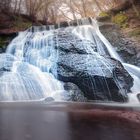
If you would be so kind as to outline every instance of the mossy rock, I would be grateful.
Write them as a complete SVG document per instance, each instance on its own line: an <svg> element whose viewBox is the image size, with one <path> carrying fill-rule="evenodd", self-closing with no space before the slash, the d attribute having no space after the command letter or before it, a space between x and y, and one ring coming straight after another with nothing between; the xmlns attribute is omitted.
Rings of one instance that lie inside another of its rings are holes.
<svg viewBox="0 0 140 140"><path fill-rule="evenodd" d="M127 24L128 19L127 15L124 13L120 12L120 13L115 15L115 16L112 17L112 21L117 24L121 27L124 28L128 27L128 22Z"/></svg>
<svg viewBox="0 0 140 140"><path fill-rule="evenodd" d="M129 32L129 36L131 37L135 37L140 36L140 28L137 28L133 30L134 31Z"/></svg>
<svg viewBox="0 0 140 140"><path fill-rule="evenodd" d="M8 37L4 37L0 36L0 48L5 48L10 41L10 38Z"/></svg>
<svg viewBox="0 0 140 140"><path fill-rule="evenodd" d="M101 12L99 15L99 17L108 17L109 19L110 15L106 12Z"/></svg>
<svg viewBox="0 0 140 140"><path fill-rule="evenodd" d="M112 19L111 18L110 14L109 14L106 12L101 12L98 17L97 20L100 21L104 21Z"/></svg>

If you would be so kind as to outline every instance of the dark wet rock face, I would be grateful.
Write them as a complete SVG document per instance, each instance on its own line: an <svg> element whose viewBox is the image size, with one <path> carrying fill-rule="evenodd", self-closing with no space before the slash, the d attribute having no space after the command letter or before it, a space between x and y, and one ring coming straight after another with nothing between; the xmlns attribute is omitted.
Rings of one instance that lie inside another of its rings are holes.
<svg viewBox="0 0 140 140"><path fill-rule="evenodd" d="M54 39L55 45L55 49L58 49L60 53L65 55L65 53L70 54L68 53L77 54L92 54L93 52L97 52L97 45L96 47L95 43L93 43L87 40L81 39L77 36L73 34L66 31L59 31L59 33L55 35L53 41Z"/></svg>
<svg viewBox="0 0 140 140"><path fill-rule="evenodd" d="M5 52L7 50L5 49L7 48L3 47L1 48L0 49L0 54Z"/></svg>
<svg viewBox="0 0 140 140"><path fill-rule="evenodd" d="M133 84L133 80L126 70L123 67L120 62L108 57L105 57L100 55L96 52L96 48L97 48L95 44L83 39L84 40L81 40L76 36L70 33L66 33L62 31L61 32L57 34L54 38L54 42L58 42L55 44L60 44L55 47L58 55L56 63L58 64L51 68L51 72L53 69L57 69L57 78L62 81L66 82L70 82L75 84L81 89L85 96L86 97L90 100L108 100L112 101L125 102L128 100L127 93L129 91Z"/></svg>
<svg viewBox="0 0 140 140"><path fill-rule="evenodd" d="M137 96L140 102L140 94L137 95Z"/></svg>
<svg viewBox="0 0 140 140"><path fill-rule="evenodd" d="M64 89L68 92L65 93L65 97L67 97L63 100L69 101L73 101L84 102L88 101L87 98L84 97L84 93L78 88L78 86L72 83L68 82L67 81L64 85Z"/></svg>
<svg viewBox="0 0 140 140"><path fill-rule="evenodd" d="M14 37L16 37L16 33L14 34L7 34L9 33L5 34L2 34L0 30L0 54L3 53L7 52L6 51L7 47Z"/></svg>
<svg viewBox="0 0 140 140"><path fill-rule="evenodd" d="M101 31L104 35L109 41L115 49L123 59L125 62L135 65L140 66L140 60L139 49L139 45L137 44L129 38L124 35L121 30L117 25L113 24L106 23L102 23L102 26L101 24L100 29Z"/></svg>

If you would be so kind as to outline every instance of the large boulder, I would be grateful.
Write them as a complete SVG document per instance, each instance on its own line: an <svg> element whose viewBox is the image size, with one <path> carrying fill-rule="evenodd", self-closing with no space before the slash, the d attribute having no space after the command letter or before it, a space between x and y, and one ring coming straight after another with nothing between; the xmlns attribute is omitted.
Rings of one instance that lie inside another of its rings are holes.
<svg viewBox="0 0 140 140"><path fill-rule="evenodd" d="M128 99L127 93L128 93L133 85L133 80L131 76L129 74L123 67L120 62L111 58L99 55L96 49L97 47L95 43L93 42L88 41L85 39L81 39L77 36L71 33L65 31L61 31L54 35L55 48L57 53L57 58L55 63L51 69L52 73L55 71L55 73L58 79L65 82L70 82L76 84L84 93L85 97L87 97L89 101L90 100L101 100L122 102L126 102Z"/></svg>

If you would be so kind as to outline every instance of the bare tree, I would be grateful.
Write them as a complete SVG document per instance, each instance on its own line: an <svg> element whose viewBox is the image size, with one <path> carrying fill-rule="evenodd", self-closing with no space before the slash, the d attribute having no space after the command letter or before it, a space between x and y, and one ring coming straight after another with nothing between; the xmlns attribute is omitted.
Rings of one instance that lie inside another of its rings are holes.
<svg viewBox="0 0 140 140"><path fill-rule="evenodd" d="M24 0L19 0L18 7L18 11L16 12L20 14L21 13L21 9L23 1Z"/></svg>
<svg viewBox="0 0 140 140"><path fill-rule="evenodd" d="M10 12L12 8L11 5L12 0L0 0L0 10L8 13L9 12Z"/></svg>
<svg viewBox="0 0 140 140"><path fill-rule="evenodd" d="M49 22L53 22L49 20L52 20L54 21L55 16L56 18L57 9L58 11L58 6L56 6L56 2L58 1L55 0L44 0L43 3L42 9L38 12L38 16L42 16L41 17L46 23Z"/></svg>
<svg viewBox="0 0 140 140"><path fill-rule="evenodd" d="M36 20L38 12L43 8L44 1L42 0L25 0L25 2L27 13L33 20Z"/></svg>
<svg viewBox="0 0 140 140"><path fill-rule="evenodd" d="M132 5L132 7L137 16L140 18L140 13L136 6L135 5L135 1L134 0L130 0L130 2Z"/></svg>

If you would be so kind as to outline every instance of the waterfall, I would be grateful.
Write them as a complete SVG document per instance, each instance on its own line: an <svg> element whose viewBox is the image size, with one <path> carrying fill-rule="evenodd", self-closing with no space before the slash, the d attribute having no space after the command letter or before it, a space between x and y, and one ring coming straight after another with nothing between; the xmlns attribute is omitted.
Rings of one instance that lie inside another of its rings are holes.
<svg viewBox="0 0 140 140"><path fill-rule="evenodd" d="M128 72L130 73L134 80L134 85L131 90L130 97L130 102L138 102L138 99L133 97L136 97L136 93L140 91L139 85L140 81L140 68L129 64L124 63L122 59L113 48L106 38L100 33L99 27L96 20L92 19L82 19L84 20L79 20L67 23L61 23L56 25L35 27L35 26L25 31L19 33L17 37L10 43L5 54L0 54L0 100L4 101L25 100L38 100L44 98L51 97L58 101L63 100L64 96L68 96L68 91L65 91L64 82L58 80L57 66L56 64L59 60L59 56L60 52L56 49L60 46L58 36L60 36L62 31L66 33L61 36L63 36L68 33L70 33L82 40L86 40L93 43L93 46L97 47L97 53L95 53L93 48L85 44L84 48L89 54L93 54L101 61L99 65L103 65L109 70L105 72L111 73L112 69L106 60L102 61L102 55L107 55L120 61ZM104 79L108 93L109 98L111 98L110 90L107 82L105 77ZM98 69L97 74L101 74L104 78L105 74L102 69ZM95 93L96 91L96 84L92 86L95 87ZM98 60L94 60L94 62L97 66L96 61ZM121 85L119 90L123 90L121 87ZM80 50L81 48L77 48Z"/></svg>
<svg viewBox="0 0 140 140"><path fill-rule="evenodd" d="M122 63L124 67L130 74L133 78L134 80L134 84L132 88L131 89L131 93L129 94L129 98L130 102L135 103L139 103L137 96L137 95L140 91L140 68L136 66L130 64L124 63L123 59L122 59L112 46L108 40L103 36L99 29L99 28L98 24L96 20L93 20L93 28L95 29L97 34L102 41L105 45L105 46L107 49L111 57L112 57L118 60Z"/></svg>

